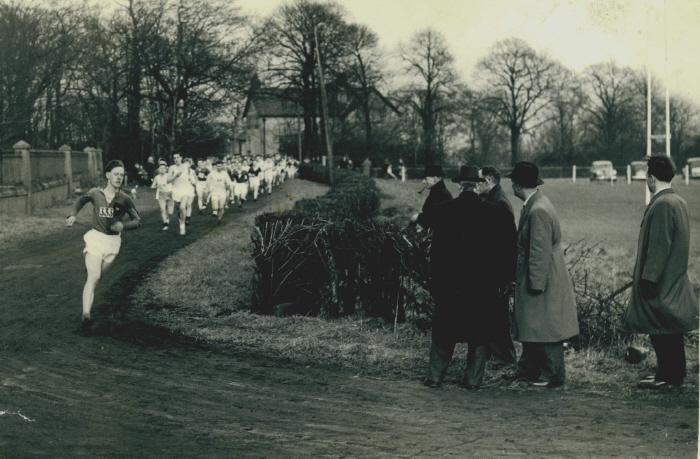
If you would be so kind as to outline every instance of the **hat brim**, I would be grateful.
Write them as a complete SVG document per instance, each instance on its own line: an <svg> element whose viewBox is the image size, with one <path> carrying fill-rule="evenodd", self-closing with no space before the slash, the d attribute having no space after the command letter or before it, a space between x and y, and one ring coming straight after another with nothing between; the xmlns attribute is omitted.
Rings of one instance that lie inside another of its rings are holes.
<svg viewBox="0 0 700 459"><path fill-rule="evenodd" d="M535 187L541 185L545 184L544 183L542 179L538 177L535 184L531 184L523 183L516 179L514 181L511 173L507 175L505 175L505 177L511 179L511 181L519 185L524 186L531 187Z"/></svg>
<svg viewBox="0 0 700 459"><path fill-rule="evenodd" d="M450 179L455 183L470 182L477 183L481 182L485 182L485 179L480 177L457 177Z"/></svg>

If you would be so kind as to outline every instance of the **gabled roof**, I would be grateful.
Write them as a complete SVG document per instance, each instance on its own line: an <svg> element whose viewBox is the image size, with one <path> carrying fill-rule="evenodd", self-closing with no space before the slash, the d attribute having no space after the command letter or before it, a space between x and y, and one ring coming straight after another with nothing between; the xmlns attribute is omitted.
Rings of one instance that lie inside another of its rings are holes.
<svg viewBox="0 0 700 459"><path fill-rule="evenodd" d="M244 117L248 115L251 103L254 105L257 116L264 117L297 117L303 115L303 109L298 102L298 98L294 91L283 88L257 88L249 93L243 115Z"/></svg>
<svg viewBox="0 0 700 459"><path fill-rule="evenodd" d="M300 94L298 89L253 86L249 92L242 117L247 117L252 104L255 108L257 117L267 117L294 118L303 116L303 108L300 102ZM358 108L359 89L345 84L341 89L332 86L328 87L328 102L329 116L345 119L350 113ZM371 93L383 104L399 115L399 109L375 88L371 88ZM347 101L340 102L339 93L345 93Z"/></svg>

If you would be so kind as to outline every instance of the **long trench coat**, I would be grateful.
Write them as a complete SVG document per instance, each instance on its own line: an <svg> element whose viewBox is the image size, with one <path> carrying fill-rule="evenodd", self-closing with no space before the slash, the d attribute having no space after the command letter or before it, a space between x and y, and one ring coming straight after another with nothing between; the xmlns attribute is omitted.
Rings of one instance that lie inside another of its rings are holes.
<svg viewBox="0 0 700 459"><path fill-rule="evenodd" d="M658 334L673 334L686 332L698 328L698 300L688 277L688 265L690 241L689 215L686 202L670 188L660 192L653 197L644 214L639 235L637 254L633 277L633 287L629 306L623 318L623 328L633 333ZM642 279L657 283L659 295L651 299L642 298L639 285Z"/></svg>
<svg viewBox="0 0 700 459"><path fill-rule="evenodd" d="M495 328L499 325L497 310L493 307L494 301L489 297L496 292L491 285L495 282L489 268L485 268L483 262L490 255L487 251L489 244L485 239L486 235L493 231L496 217L474 192L464 192L456 198L425 211L422 217L426 223L435 229L434 242L439 237L444 238L441 242L451 250L445 252L444 268L438 272L431 292L435 300L435 310L433 316L433 340L447 342L484 342L493 337Z"/></svg>
<svg viewBox="0 0 700 459"><path fill-rule="evenodd" d="M518 227L518 253L514 305L515 339L521 342L544 343L552 343L569 339L579 333L577 312L572 283L565 264L561 243L561 233L558 217L549 199L538 190L530 198L522 211ZM543 292L535 295L531 290L539 290Z"/></svg>

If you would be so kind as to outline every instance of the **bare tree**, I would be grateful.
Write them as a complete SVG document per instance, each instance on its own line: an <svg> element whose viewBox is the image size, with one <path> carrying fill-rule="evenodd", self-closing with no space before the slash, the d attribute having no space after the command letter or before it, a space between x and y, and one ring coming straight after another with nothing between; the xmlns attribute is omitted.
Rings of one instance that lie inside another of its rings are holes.
<svg viewBox="0 0 700 459"><path fill-rule="evenodd" d="M350 55L348 36L349 29L344 19L344 12L338 3L325 3L309 0L297 0L280 7L265 23L262 28L264 34L268 61L266 69L262 69L264 81L273 86L293 89L288 93L293 100L301 105L304 124L303 155L310 156L318 152L318 136L316 118L318 104L316 74L316 47L315 32L318 39L319 54L322 61L326 80L331 81L344 72L347 59Z"/></svg>
<svg viewBox="0 0 700 459"><path fill-rule="evenodd" d="M592 128L589 140L591 152L600 158L625 163L642 155L644 150L640 143L643 138L642 125L637 120L639 113L646 113L635 108L635 98L634 73L630 68L620 67L611 62L590 66L586 71L585 83L591 100L586 108L589 115L588 122Z"/></svg>
<svg viewBox="0 0 700 459"><path fill-rule="evenodd" d="M35 144L50 144L62 140L61 117L62 97L67 89L64 80L76 41L73 32L73 22L71 11L65 8L46 9L16 1L0 2L0 41L2 48L0 55L0 138L0 144L9 144L21 138ZM43 135L38 131L43 130Z"/></svg>
<svg viewBox="0 0 700 459"><path fill-rule="evenodd" d="M455 126L460 134L465 135L466 145L461 156L464 161L480 164L501 164L502 160L499 156L500 146L499 138L502 133L503 127L499 124L496 113L497 109L491 105L495 99L486 93L468 88L463 88L455 99L454 110Z"/></svg>
<svg viewBox="0 0 700 459"><path fill-rule="evenodd" d="M450 106L450 95L454 92L457 79L454 69L454 59L448 48L442 35L431 29L425 29L414 34L409 44L401 47L401 58L404 63L406 73L415 79L408 88L409 94L408 102L412 108L420 117L422 126L422 147L425 163L430 164L436 162L438 154L442 153L438 148L437 129L440 117Z"/></svg>
<svg viewBox="0 0 700 459"><path fill-rule="evenodd" d="M700 134L700 127L698 123L700 120L700 112L697 107L687 100L677 96L670 97L670 118L671 140L671 151L677 165L684 164L686 159L691 156L690 147L692 136Z"/></svg>
<svg viewBox="0 0 700 459"><path fill-rule="evenodd" d="M550 102L551 123L545 134L545 138L548 145L546 154L552 158L556 158L560 166L574 164L580 141L581 133L580 119L587 100L587 96L584 91L580 80L574 72L557 64L554 69L556 76L553 80L550 92Z"/></svg>
<svg viewBox="0 0 700 459"><path fill-rule="evenodd" d="M479 76L485 80L488 91L492 96L499 122L510 130L511 160L513 164L520 159L520 148L521 136L528 129L533 129L544 121L539 117L548 104L547 96L552 84L554 63L546 57L538 53L522 40L511 38L497 43L491 51L478 65Z"/></svg>
<svg viewBox="0 0 700 459"><path fill-rule="evenodd" d="M242 97L253 74L252 60L257 50L256 36L252 34L244 17L225 0L213 0L203 3L193 0L178 0L173 4L169 4L163 19L146 45L147 60L145 64L145 73L153 92L147 96L157 104L160 121L160 134L166 141L170 153L181 147L196 148L197 144L206 141L206 135L201 135L201 128L221 114L223 109Z"/></svg>
<svg viewBox="0 0 700 459"><path fill-rule="evenodd" d="M365 140L365 148L368 156L372 158L372 135L371 100L372 93L382 78L380 68L381 56L378 50L378 40L376 34L366 26L352 24L349 29L349 43L352 54L352 59L348 69L351 84L356 84L360 87L354 96L358 99L364 122Z"/></svg>

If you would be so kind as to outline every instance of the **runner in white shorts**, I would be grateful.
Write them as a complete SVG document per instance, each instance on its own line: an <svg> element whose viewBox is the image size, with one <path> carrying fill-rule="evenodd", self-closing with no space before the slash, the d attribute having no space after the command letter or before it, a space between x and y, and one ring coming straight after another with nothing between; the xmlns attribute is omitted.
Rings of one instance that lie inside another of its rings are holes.
<svg viewBox="0 0 700 459"><path fill-rule="evenodd" d="M275 178L275 171L274 166L275 168L274 162L271 158L267 158L269 159L264 160L262 168L265 184L265 188L269 196L272 192L273 185Z"/></svg>
<svg viewBox="0 0 700 459"><path fill-rule="evenodd" d="M218 222L221 222L223 217L228 196L227 197L228 191L231 185L231 180L229 175L225 168L224 164L220 159L215 162L215 170L210 173L207 178L209 188L212 207L212 214L218 217Z"/></svg>
<svg viewBox="0 0 700 459"><path fill-rule="evenodd" d="M238 169L234 170L232 178L233 184L233 199L240 209L242 207L242 203L246 201L247 196L249 189L249 177L247 168L243 165L239 165Z"/></svg>
<svg viewBox="0 0 700 459"><path fill-rule="evenodd" d="M174 202L172 198L172 187L169 174L167 172L167 164L165 161L161 161L156 175L154 176L151 188L156 189L156 195L155 197L159 205L161 216L163 223L162 230L168 230L170 217L174 212Z"/></svg>
<svg viewBox="0 0 700 459"><path fill-rule="evenodd" d="M121 231L129 229L137 229L140 225L140 217L130 196L120 190L124 177L124 166L122 162L117 160L112 160L105 166L105 175L107 179L107 184L104 189L94 188L90 190L76 201L71 213L66 219L66 225L71 226L76 222L76 216L85 204L91 202L93 207L92 228L84 236L85 246L84 250L87 273L87 278L82 295L82 317L81 332L86 335L90 333L92 325L91 311L94 300L95 287L101 276L110 266L119 252L121 244ZM121 222L122 217L127 213L131 220L127 222Z"/></svg>
<svg viewBox="0 0 700 459"><path fill-rule="evenodd" d="M257 201L258 196L260 187L260 176L262 172L259 166L255 163L251 162L249 166L248 175L249 173L249 183L253 196L253 200Z"/></svg>
<svg viewBox="0 0 700 459"><path fill-rule="evenodd" d="M173 199L177 205L179 216L180 235L186 235L186 225L189 212L190 213L195 194L194 187L195 177L193 172L189 163L184 163L180 154L176 152L173 157L175 163L169 167L169 178L172 182L172 191Z"/></svg>
<svg viewBox="0 0 700 459"><path fill-rule="evenodd" d="M209 175L210 171L209 167L206 165L204 160L200 159L195 172L197 180L195 185L195 189L197 197L198 205L198 210L199 214L202 214L208 200L207 176Z"/></svg>

